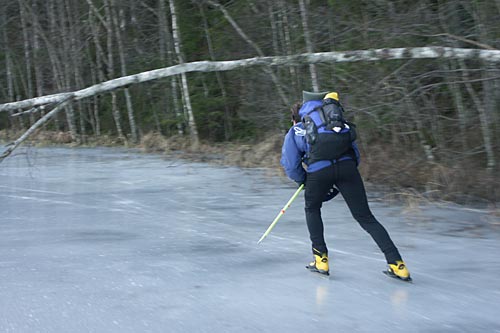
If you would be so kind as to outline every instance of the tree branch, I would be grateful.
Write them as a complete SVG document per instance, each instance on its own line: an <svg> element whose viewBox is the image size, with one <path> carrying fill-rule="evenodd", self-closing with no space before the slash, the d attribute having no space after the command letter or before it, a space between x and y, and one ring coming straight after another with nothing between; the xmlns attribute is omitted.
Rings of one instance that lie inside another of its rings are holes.
<svg viewBox="0 0 500 333"><path fill-rule="evenodd" d="M60 101L56 107L51 111L45 115L32 125L23 135L13 142L9 144L7 149L0 155L0 163L8 156L23 142L39 128L47 122L67 105L72 101L73 97L69 94L64 100Z"/></svg>
<svg viewBox="0 0 500 333"><path fill-rule="evenodd" d="M46 105L43 105L39 107L30 108L32 109L26 111L15 113L10 115L10 117L17 117L26 114L34 113L36 112L43 111L46 107Z"/></svg>
<svg viewBox="0 0 500 333"><path fill-rule="evenodd" d="M10 103L0 104L0 112L31 108L52 103L59 103L70 97L77 100L108 92L131 85L146 82L184 73L193 72L204 72L227 71L248 67L261 66L297 65L304 64L353 62L390 60L447 58L460 59L480 59L487 62L500 62L500 50L488 50L442 47L416 47L414 48L397 48L313 53L308 53L289 56L280 56L258 57L238 60L222 61L201 61L186 63L139 73L118 78L107 81L76 91L43 96Z"/></svg>

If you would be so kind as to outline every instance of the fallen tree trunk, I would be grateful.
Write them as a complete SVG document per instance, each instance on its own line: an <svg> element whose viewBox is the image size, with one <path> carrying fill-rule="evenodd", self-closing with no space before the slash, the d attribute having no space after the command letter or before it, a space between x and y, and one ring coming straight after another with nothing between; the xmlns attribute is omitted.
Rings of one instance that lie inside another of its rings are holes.
<svg viewBox="0 0 500 333"><path fill-rule="evenodd" d="M49 121L53 116L59 112L66 106L72 102L72 97L70 96L65 99L61 101L55 106L53 110L46 114L33 124L23 135L13 142L7 145L7 149L0 155L0 163L6 157L10 155L17 147L31 135L39 128Z"/></svg>
<svg viewBox="0 0 500 333"><path fill-rule="evenodd" d="M139 73L110 80L73 92L48 95L0 105L0 112L31 108L47 104L58 103L71 95L75 101L135 84L146 82L184 73L193 72L204 72L227 71L242 68L257 66L284 66L307 64L392 60L413 59L449 58L458 59L480 59L487 62L500 62L500 50L491 50L439 47L416 47L414 48L396 48L315 53L309 53L290 56L258 57L238 60L224 61L201 61L186 63Z"/></svg>
<svg viewBox="0 0 500 333"><path fill-rule="evenodd" d="M500 62L500 50L467 49L463 48L437 47L416 47L414 48L395 48L315 53L308 53L290 56L280 56L258 57L238 60L224 61L201 61L181 64L117 78L107 81L76 91L43 96L10 103L0 104L0 112L37 108L41 106L55 104L54 109L41 118L26 131L20 138L8 145L7 149L0 155L0 162L42 125L52 118L65 106L72 102L132 85L190 72L210 72L225 71L256 66L288 66L308 64L392 60L415 59L449 58L458 59L478 59L488 62Z"/></svg>

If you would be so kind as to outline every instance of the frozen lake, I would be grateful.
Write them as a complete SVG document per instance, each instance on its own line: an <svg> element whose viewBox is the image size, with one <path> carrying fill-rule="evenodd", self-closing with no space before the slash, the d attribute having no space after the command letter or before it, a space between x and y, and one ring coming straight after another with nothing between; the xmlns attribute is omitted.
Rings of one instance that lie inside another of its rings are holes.
<svg viewBox="0 0 500 333"><path fill-rule="evenodd" d="M295 190L293 184L264 170L221 167L114 149L39 148L8 158L0 166L0 332L397 332L500 332L500 225L497 217L485 211L446 205L424 205L409 211L404 206L371 199L373 213L388 230L407 263L414 280L411 284L388 278L380 272L386 268L383 257L369 237L351 217L342 198L335 198L324 207L323 214L331 259L331 276L326 278L307 271L304 267L311 257L301 195L278 223L272 233L258 246L257 241Z"/></svg>

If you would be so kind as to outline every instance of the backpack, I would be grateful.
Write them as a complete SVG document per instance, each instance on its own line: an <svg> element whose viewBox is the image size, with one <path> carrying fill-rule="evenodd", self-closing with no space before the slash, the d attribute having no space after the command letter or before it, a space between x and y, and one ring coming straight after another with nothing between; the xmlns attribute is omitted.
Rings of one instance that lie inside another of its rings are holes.
<svg viewBox="0 0 500 333"><path fill-rule="evenodd" d="M307 142L310 146L308 156L310 164L321 160L336 160L343 156L354 154L352 143L357 137L354 123L347 122L343 116L344 110L341 104L337 100L330 98L322 100L312 100L305 102L299 112L306 132L305 136Z"/></svg>

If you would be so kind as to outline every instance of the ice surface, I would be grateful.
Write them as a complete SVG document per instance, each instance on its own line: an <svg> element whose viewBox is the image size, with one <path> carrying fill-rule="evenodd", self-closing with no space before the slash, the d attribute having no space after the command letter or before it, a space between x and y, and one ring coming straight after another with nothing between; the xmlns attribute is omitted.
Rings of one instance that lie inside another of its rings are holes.
<svg viewBox="0 0 500 333"><path fill-rule="evenodd" d="M387 278L381 271L385 268L383 257L369 237L351 217L342 199L337 198L328 203L323 211L331 257L331 276L327 278L308 272L304 267L311 257L301 196L291 206L268 237L258 246L257 241L295 190L294 185L265 171L214 166L114 149L93 149L41 148L6 159L0 166L0 332L396 332L500 332L500 282L500 227L494 216L485 211L438 205L428 205L406 212L405 207L371 200L372 211L388 230L405 258L414 279L410 284Z"/></svg>

